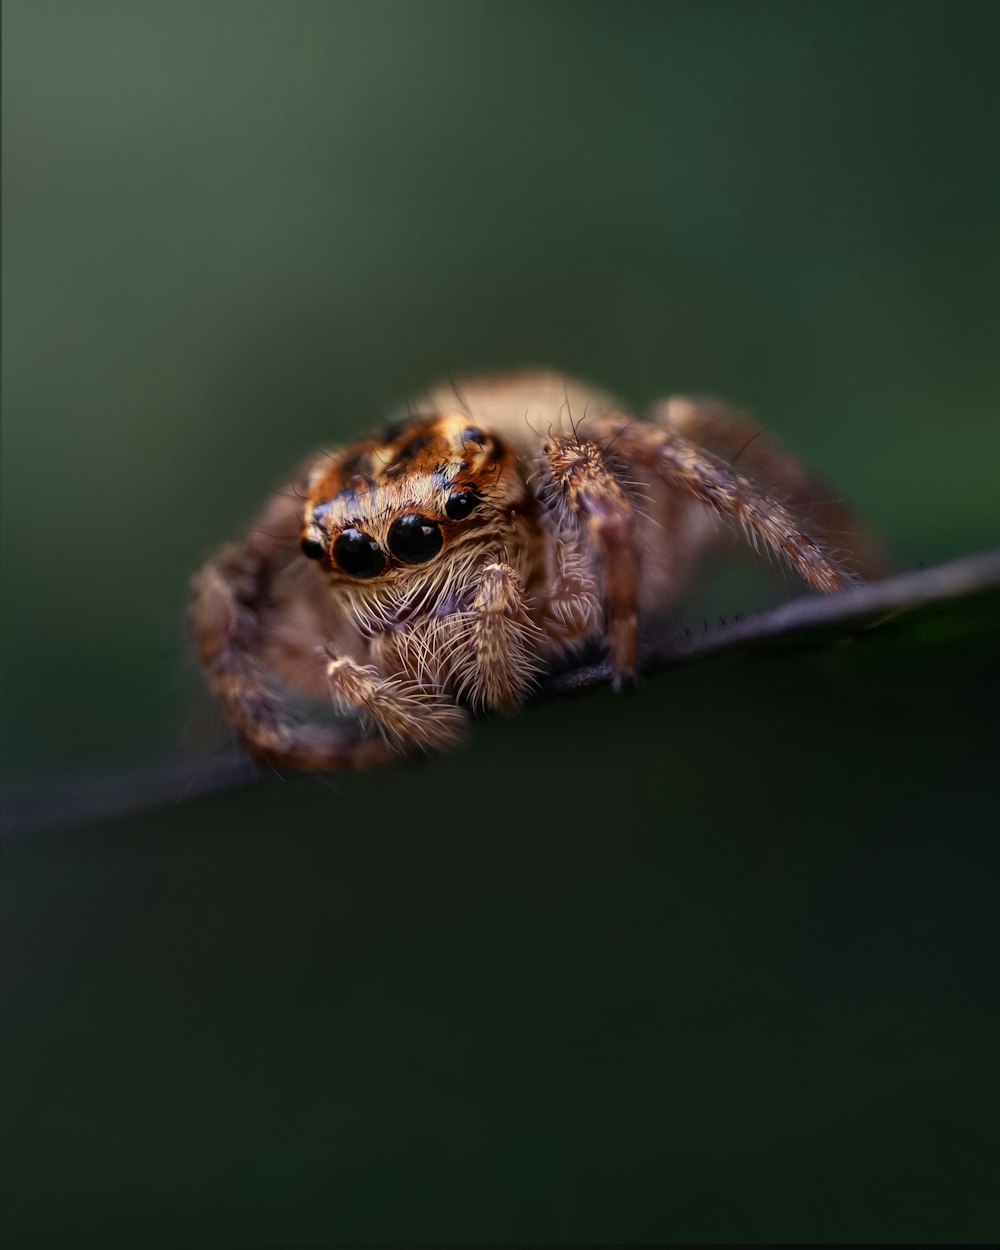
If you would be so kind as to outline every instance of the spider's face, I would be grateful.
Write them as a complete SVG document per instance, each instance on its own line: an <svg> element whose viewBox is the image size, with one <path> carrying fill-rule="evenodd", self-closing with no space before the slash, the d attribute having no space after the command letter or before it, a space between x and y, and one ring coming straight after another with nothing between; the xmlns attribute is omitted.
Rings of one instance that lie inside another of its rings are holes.
<svg viewBox="0 0 1000 1250"><path fill-rule="evenodd" d="M364 440L320 461L310 473L301 542L304 555L321 563L333 578L351 583L384 584L445 561L460 550L482 545L494 538L507 510L524 498L524 488L514 456L499 440L464 414L452 413L416 420L374 439Z"/></svg>

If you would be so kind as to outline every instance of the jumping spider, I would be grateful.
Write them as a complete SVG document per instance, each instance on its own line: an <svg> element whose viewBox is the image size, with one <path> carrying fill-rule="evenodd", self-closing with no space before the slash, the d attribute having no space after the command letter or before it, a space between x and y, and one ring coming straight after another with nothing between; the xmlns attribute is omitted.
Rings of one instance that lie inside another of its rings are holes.
<svg viewBox="0 0 1000 1250"><path fill-rule="evenodd" d="M744 416L714 402L671 397L639 417L627 414L611 396L548 372L534 372L442 384L387 430L316 459L303 470L292 493L276 495L242 543L222 548L194 578L193 624L198 653L211 688L251 755L304 770L368 767L411 749L439 748L458 740L474 710L509 711L524 703L541 672L593 642L604 640L619 685L635 674L638 624L662 613L727 530L787 562L812 588L833 593L863 571L872 551L843 506L826 500L823 488ZM356 717L364 732L293 719L276 691L282 683ZM855 531L852 568L825 540Z"/></svg>

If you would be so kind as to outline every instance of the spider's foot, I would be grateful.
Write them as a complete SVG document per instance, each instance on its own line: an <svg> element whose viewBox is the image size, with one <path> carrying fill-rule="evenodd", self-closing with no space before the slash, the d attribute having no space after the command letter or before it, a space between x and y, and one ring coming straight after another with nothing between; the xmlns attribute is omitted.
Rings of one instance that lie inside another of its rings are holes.
<svg viewBox="0 0 1000 1250"><path fill-rule="evenodd" d="M619 671L614 672L612 679L612 689L618 694L633 694L638 688L638 675L634 670L630 671Z"/></svg>

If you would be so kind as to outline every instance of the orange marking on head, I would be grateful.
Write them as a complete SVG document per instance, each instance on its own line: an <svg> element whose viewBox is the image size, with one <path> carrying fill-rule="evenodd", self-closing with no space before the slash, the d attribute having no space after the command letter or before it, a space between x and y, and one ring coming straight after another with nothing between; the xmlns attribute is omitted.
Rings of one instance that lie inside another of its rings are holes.
<svg viewBox="0 0 1000 1250"><path fill-rule="evenodd" d="M388 432L384 438L363 440L319 461L309 476L302 538L303 550L333 574L381 579L406 568L434 560L442 550L492 524L503 511L524 498L525 486L516 470L516 456L465 414L453 412L436 417L418 419Z"/></svg>

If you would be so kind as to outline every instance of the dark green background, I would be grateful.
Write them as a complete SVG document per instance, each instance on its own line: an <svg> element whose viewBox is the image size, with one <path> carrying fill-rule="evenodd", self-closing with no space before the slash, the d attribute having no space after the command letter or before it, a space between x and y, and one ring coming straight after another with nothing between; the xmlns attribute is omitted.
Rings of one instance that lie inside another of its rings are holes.
<svg viewBox="0 0 1000 1250"><path fill-rule="evenodd" d="M454 755L368 777L305 778L8 843L0 859L6 1101L1 1216L18 1234L105 1241L986 1239L997 1234L997 693L994 622L948 617L831 651L699 665L649 682L632 700L603 694L484 726ZM713 392L747 405L855 501L905 568L998 542L1000 231L1000 6L993 3L387 4L8 0L4 7L4 774L59 794L68 777L123 775L210 743L182 630L187 577L313 446L363 432L386 407L450 369L551 362L642 401L670 391ZM715 586L682 620L769 603L776 587L743 574Z"/></svg>

